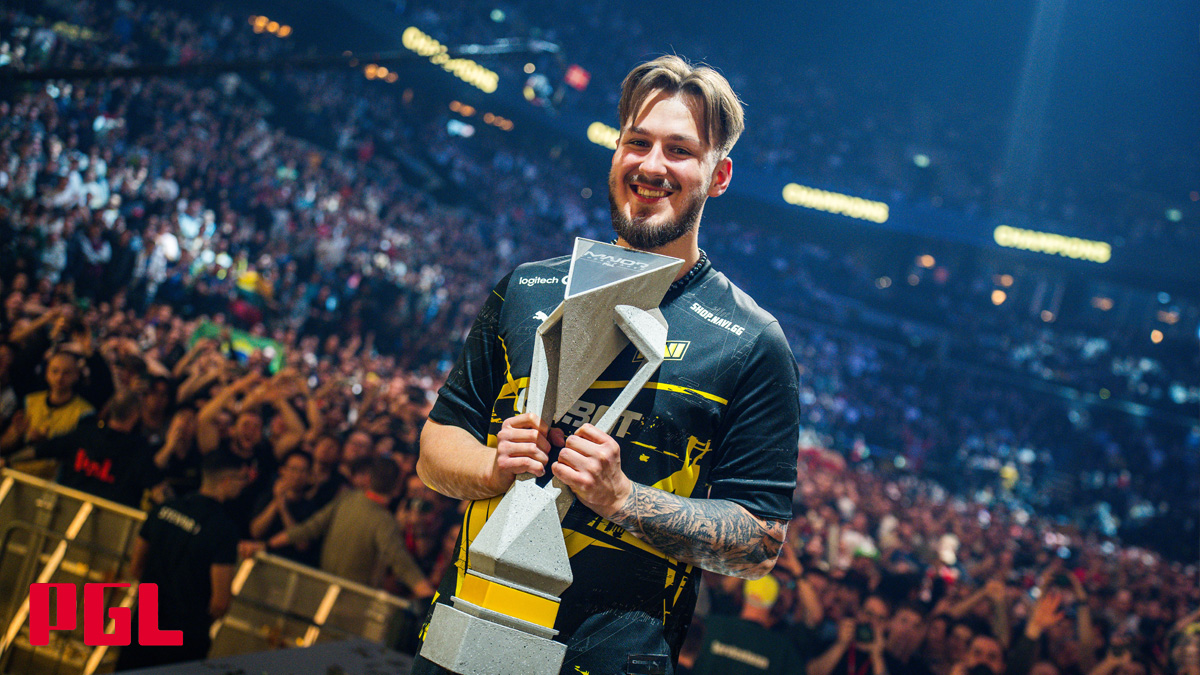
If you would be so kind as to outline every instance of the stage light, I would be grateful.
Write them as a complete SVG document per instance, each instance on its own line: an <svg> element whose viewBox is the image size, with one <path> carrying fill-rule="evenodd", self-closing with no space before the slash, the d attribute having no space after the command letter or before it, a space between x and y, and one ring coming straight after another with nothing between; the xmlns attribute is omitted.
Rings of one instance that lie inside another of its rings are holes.
<svg viewBox="0 0 1200 675"><path fill-rule="evenodd" d="M389 83L394 83L398 81L398 75L394 72L392 72L387 75L386 80Z"/></svg>
<svg viewBox="0 0 1200 675"><path fill-rule="evenodd" d="M271 21L266 25L266 30L272 34L277 33L281 25L276 21Z"/></svg>
<svg viewBox="0 0 1200 675"><path fill-rule="evenodd" d="M783 188L782 197L787 203L816 210L843 215L854 218L879 223L885 222L890 214L888 204L800 185L795 183L790 183Z"/></svg>
<svg viewBox="0 0 1200 675"><path fill-rule="evenodd" d="M380 79L384 78L388 75L389 71L385 66L379 66L376 73L376 77Z"/></svg>
<svg viewBox="0 0 1200 675"><path fill-rule="evenodd" d="M585 199L590 199L593 193L591 189L586 187L581 190L581 197Z"/></svg>
<svg viewBox="0 0 1200 675"><path fill-rule="evenodd" d="M1112 309L1114 305L1112 299L1105 297L1093 297L1091 300L1091 306L1102 311L1108 311Z"/></svg>
<svg viewBox="0 0 1200 675"><path fill-rule="evenodd" d="M877 279L875 283L876 287L881 290L891 287L892 281L888 276L882 276Z"/></svg>
<svg viewBox="0 0 1200 675"><path fill-rule="evenodd" d="M526 100L532 102L536 97L536 92L532 86L527 85L523 89L523 95Z"/></svg>
<svg viewBox="0 0 1200 675"><path fill-rule="evenodd" d="M458 136L464 138L469 138L474 135L475 131L473 126L455 119L452 119L447 121L447 133L453 136Z"/></svg>
<svg viewBox="0 0 1200 675"><path fill-rule="evenodd" d="M926 168L930 165L931 161L927 155L919 153L913 156L913 162L917 167L922 168Z"/></svg>
<svg viewBox="0 0 1200 675"><path fill-rule="evenodd" d="M1151 331L1150 339L1152 343L1157 344L1161 343L1164 339L1164 335L1162 331L1157 329Z"/></svg>
<svg viewBox="0 0 1200 675"><path fill-rule="evenodd" d="M292 28L288 25L281 25L276 35L281 38L285 38L289 36L292 32Z"/></svg>
<svg viewBox="0 0 1200 675"><path fill-rule="evenodd" d="M991 300L994 305L998 306L1004 303L1007 298L1007 294L1002 290L997 289L992 291L991 296Z"/></svg>
<svg viewBox="0 0 1200 675"><path fill-rule="evenodd" d="M907 279L908 283L912 286L917 286L920 282L920 277L915 274L910 274Z"/></svg>
<svg viewBox="0 0 1200 675"><path fill-rule="evenodd" d="M500 9L493 9L490 14L490 17L493 22L500 23L504 22L506 18L505 12Z"/></svg>
<svg viewBox="0 0 1200 675"><path fill-rule="evenodd" d="M1169 221L1174 222L1179 222L1183 219L1183 215L1181 210L1174 208L1166 209L1165 216Z"/></svg>
<svg viewBox="0 0 1200 675"><path fill-rule="evenodd" d="M1169 325L1173 325L1179 321L1179 314L1177 311L1159 310L1157 313L1157 319L1161 322Z"/></svg>
<svg viewBox="0 0 1200 675"><path fill-rule="evenodd" d="M999 276L999 284L1002 286L1007 288L1012 286L1014 282L1013 276L1006 274Z"/></svg>
<svg viewBox="0 0 1200 675"><path fill-rule="evenodd" d="M918 257L917 260L917 264L920 266L928 269L934 267L935 263L935 258L931 255L926 254Z"/></svg>
<svg viewBox="0 0 1200 675"><path fill-rule="evenodd" d="M531 63L526 63L523 68L524 73L528 74L532 74L535 72L536 68L535 64Z"/></svg>
<svg viewBox="0 0 1200 675"><path fill-rule="evenodd" d="M1157 295L1157 299L1160 304L1166 304L1171 301L1171 297L1168 293L1164 292L1159 292Z"/></svg>
<svg viewBox="0 0 1200 675"><path fill-rule="evenodd" d="M374 79L377 75L379 68L376 64L372 63L367 65L364 69L364 74L367 79Z"/></svg>
<svg viewBox="0 0 1200 675"><path fill-rule="evenodd" d="M999 246L1101 263L1106 263L1111 259L1112 251L1111 243L1087 240L1056 234L1016 228L1005 225L1001 225L995 228L993 235L994 240Z"/></svg>
<svg viewBox="0 0 1200 675"><path fill-rule="evenodd" d="M1111 392L1106 388L1102 388L1099 392L1099 397L1104 400L1108 400L1111 396Z"/></svg>
<svg viewBox="0 0 1200 675"><path fill-rule="evenodd" d="M437 65L461 80L487 93L494 93L498 86L499 76L494 72L469 59L461 58L450 58L444 45L414 26L410 26L402 33L402 43L405 48L429 59L431 63Z"/></svg>
<svg viewBox="0 0 1200 675"><path fill-rule="evenodd" d="M594 122L587 128L587 138L592 142L610 149L616 149L620 134L618 130L600 122Z"/></svg>
<svg viewBox="0 0 1200 675"><path fill-rule="evenodd" d="M1048 310L1042 310L1040 314L1041 321L1048 323L1054 321L1055 317L1054 313Z"/></svg>
<svg viewBox="0 0 1200 675"><path fill-rule="evenodd" d="M483 117L484 122L490 124L495 120L495 116L491 112L485 114Z"/></svg>
<svg viewBox="0 0 1200 675"><path fill-rule="evenodd" d="M470 117L474 115L477 110L472 106L464 104L459 109L460 114L466 117Z"/></svg>

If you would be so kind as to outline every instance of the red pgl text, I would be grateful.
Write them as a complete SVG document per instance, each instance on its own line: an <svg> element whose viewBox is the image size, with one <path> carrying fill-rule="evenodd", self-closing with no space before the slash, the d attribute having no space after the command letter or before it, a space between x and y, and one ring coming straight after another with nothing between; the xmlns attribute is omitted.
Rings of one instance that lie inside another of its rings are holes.
<svg viewBox="0 0 1200 675"><path fill-rule="evenodd" d="M34 583L30 585L29 640L32 646L48 646L50 631L74 631L77 627L77 586L72 583ZM131 644L132 623L131 608L117 607L105 608L104 603L104 588L129 588L129 583L85 583L84 588L84 643L89 646L126 646ZM140 584L138 592L138 644L146 646L179 646L183 644L182 632L178 630L159 630L158 625L159 596L156 583ZM51 624L51 589L55 591L55 623ZM114 623L114 633L105 632L106 618Z"/></svg>

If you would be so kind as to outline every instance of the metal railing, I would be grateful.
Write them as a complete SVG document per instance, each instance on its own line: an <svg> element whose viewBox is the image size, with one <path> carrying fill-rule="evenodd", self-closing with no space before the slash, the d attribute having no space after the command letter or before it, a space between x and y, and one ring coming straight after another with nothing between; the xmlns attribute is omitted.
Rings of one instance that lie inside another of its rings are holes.
<svg viewBox="0 0 1200 675"><path fill-rule="evenodd" d="M130 588L106 588L105 607L133 607L138 583L124 576L135 538L146 513L10 469L0 469L0 673L83 675L112 671L117 651L84 644L82 620L73 631L51 631L49 645L33 647L28 640L29 588L31 583L129 582ZM235 576L230 612L212 625L213 646L209 657L229 656L278 648L304 647L358 636L410 653L420 617L409 602L386 593L261 551L254 557L242 561ZM82 616L83 593L77 593L76 616Z"/></svg>

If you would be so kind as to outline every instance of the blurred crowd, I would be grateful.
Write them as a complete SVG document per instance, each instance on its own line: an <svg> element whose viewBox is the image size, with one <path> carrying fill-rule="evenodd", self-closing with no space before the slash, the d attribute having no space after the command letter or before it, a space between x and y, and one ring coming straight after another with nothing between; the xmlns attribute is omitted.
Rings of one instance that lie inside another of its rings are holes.
<svg viewBox="0 0 1200 675"><path fill-rule="evenodd" d="M706 590L680 661L689 673L802 672L813 675L871 673L875 675L1022 675L1194 673L1200 668L1200 596L1195 565L1167 561L1149 550L1116 546L1110 541L1020 510L974 503L949 495L935 484L910 477L888 478L847 466L841 455L816 446L802 449L794 516L781 560L768 578L749 582L706 574Z"/></svg>
<svg viewBox="0 0 1200 675"><path fill-rule="evenodd" d="M9 464L136 507L196 491L205 455L228 451L244 461L248 484L234 502L245 553L263 547L409 597L423 597L452 561L459 506L425 487L414 474L419 429L480 302L498 275L524 260L564 253L572 236L608 237L608 211L567 157L544 157L492 136L461 144L447 134L444 117L425 117L355 74L285 72L262 78L116 79L37 85L0 99L0 449ZM982 312L991 279L949 284L933 270L915 270L923 284L885 292L871 266L730 222L706 220L703 241L716 264L759 297L780 297L778 313L801 365L803 423L807 430L789 547L772 579L743 590L739 581L711 578L702 623L713 628L748 613L789 639L811 675L865 675L877 656L892 674L980 675L1131 675L1198 671L1194 617L1197 572L1114 538L1123 520L1175 515L1196 502L1200 430L1117 415L1089 421L1068 402L1026 386L1000 386L995 373L1088 389L1107 385L1118 398L1183 405L1197 397L1194 356L1156 361L1120 334L1060 329L1026 317ZM292 43L253 34L244 20L216 12L200 17L148 2L46 2L0 12L0 67L77 66L279 56ZM839 182L871 164L859 142L888 143L907 132L868 120L879 113L813 71L791 104L812 118L771 117L743 141L745 152L762 154L753 134L770 137L799 122L824 131L789 157L757 156L766 165L805 166ZM390 516L386 551L364 569L336 546L347 534L336 515L351 493L377 496ZM441 39L484 41L509 29L464 8L411 4L406 10ZM631 53L654 46L622 12L589 11L586 3L569 9L580 17L539 35L597 50L609 41L581 38L579 31L626 29ZM593 90L614 94L623 61L596 53ZM694 636L683 661L703 671L716 630ZM435 197L446 181L480 193L459 204ZM291 131L272 123L274 110L287 103ZM861 129L838 113L858 109ZM731 72L738 88L761 85Z"/></svg>

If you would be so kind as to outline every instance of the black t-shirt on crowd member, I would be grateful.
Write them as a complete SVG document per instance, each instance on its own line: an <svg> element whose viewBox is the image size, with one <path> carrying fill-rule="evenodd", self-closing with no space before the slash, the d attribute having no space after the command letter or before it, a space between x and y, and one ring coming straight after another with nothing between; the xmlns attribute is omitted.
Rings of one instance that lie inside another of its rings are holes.
<svg viewBox="0 0 1200 675"><path fill-rule="evenodd" d="M206 632L212 620L209 614L209 604L212 596L211 569L212 565L234 565L237 560L238 531L221 503L198 492L160 505L150 512L139 535L151 547L141 579L142 583L157 583L159 590L159 628Z"/></svg>
<svg viewBox="0 0 1200 675"><path fill-rule="evenodd" d="M621 448L621 466L631 480L685 497L729 500L761 518L789 521L796 474L799 408L796 363L778 322L705 261L697 272L672 285L659 307L669 324L666 359L610 432ZM575 582L563 593L554 629L569 647L562 671L616 672L624 663L594 661L585 643L615 638L613 653L678 653L694 608L699 577L697 568L662 554L576 500L562 522ZM562 300L571 259L565 257L521 266L498 284L486 300L429 419L468 430L478 441L494 447L502 421L516 414L529 379L536 329ZM556 425L568 435L587 422L598 421L645 360L633 345L628 345ZM459 565L443 579L438 602L449 602L463 572L463 542L474 538L501 498L474 501L467 510L458 548ZM425 660L417 659L413 673L436 672Z"/></svg>
<svg viewBox="0 0 1200 675"><path fill-rule="evenodd" d="M183 634L183 645L151 647L134 644L122 648L117 665L119 671L205 658L211 644L208 630L211 624L210 605L212 594L212 566L236 564L238 534L222 503L197 492L152 508L138 536L150 547L140 582L157 584L159 597L158 627L163 630L180 630ZM135 614L135 622L142 618Z"/></svg>
<svg viewBox="0 0 1200 675"><path fill-rule="evenodd" d="M38 458L54 458L61 462L57 483L135 508L140 508L144 491L162 480L162 476L153 463L150 451L141 435L136 432L128 433L114 430L102 421L93 418L83 420L77 428L67 434L47 441L36 448Z"/></svg>
<svg viewBox="0 0 1200 675"><path fill-rule="evenodd" d="M302 551L291 544L271 551L273 553L313 567L318 567L320 549L319 542L315 542ZM303 523L318 510L313 500L302 496L298 500L287 503L286 507L288 512L297 523ZM274 499L274 490L261 494L252 512L252 520L264 511ZM266 533L261 539L266 540L285 529L282 519L277 513Z"/></svg>
<svg viewBox="0 0 1200 675"><path fill-rule="evenodd" d="M243 538L249 538L249 525L254 513L253 508L264 493L270 493L278 473L278 461L275 456L273 448L268 441L261 441L254 446L248 456L233 451L231 439L223 439L214 452L225 452L237 457L250 472L250 481L237 497L224 504L230 516L238 526L239 535Z"/></svg>

